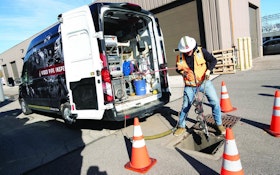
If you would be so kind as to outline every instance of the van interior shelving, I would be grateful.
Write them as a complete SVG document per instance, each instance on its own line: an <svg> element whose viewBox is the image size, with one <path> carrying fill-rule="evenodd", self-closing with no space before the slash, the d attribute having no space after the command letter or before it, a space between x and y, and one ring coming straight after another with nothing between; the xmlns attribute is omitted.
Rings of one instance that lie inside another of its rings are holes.
<svg viewBox="0 0 280 175"><path fill-rule="evenodd" d="M160 86L155 73L155 64L159 64L153 58L153 48L151 39L153 34L151 31L152 26L151 19L134 13L128 13L124 11L109 11L111 10L105 12L104 17L104 34L106 49L107 59L111 76L113 77L112 83L115 100L116 102L120 102L137 99L153 95L153 89L158 91L161 89L155 89ZM135 88L134 80L144 79L146 83L146 93L141 96L135 95ZM129 70L130 72L125 75L124 70L125 69L124 65L125 61L129 62Z"/></svg>

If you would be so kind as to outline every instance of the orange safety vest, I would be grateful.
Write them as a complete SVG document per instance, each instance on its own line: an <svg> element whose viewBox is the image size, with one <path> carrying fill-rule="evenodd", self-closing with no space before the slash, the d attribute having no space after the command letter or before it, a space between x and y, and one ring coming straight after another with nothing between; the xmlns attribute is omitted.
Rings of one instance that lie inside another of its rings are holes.
<svg viewBox="0 0 280 175"><path fill-rule="evenodd" d="M186 74L187 75L183 77L186 86L196 86L202 84L203 81L205 77L205 73L207 69L206 62L203 55L201 47L198 47L194 52L194 72L190 69L185 60L184 54L177 55L177 67L179 63L183 68L180 70L179 70L182 75L184 75L185 72ZM194 73L195 71L195 75ZM196 79L195 77L196 75Z"/></svg>

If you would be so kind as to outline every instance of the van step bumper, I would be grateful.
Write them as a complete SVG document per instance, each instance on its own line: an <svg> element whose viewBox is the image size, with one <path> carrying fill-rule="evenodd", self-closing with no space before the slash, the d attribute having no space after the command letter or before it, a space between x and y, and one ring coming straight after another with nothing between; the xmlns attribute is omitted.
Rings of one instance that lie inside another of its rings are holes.
<svg viewBox="0 0 280 175"><path fill-rule="evenodd" d="M118 112L114 110L109 110L105 111L104 117L103 120L116 121L121 121L137 117L139 118L143 118L150 115L156 110L161 107L165 104L163 101L161 101L157 100L159 101L155 101L142 105L144 106L134 107L134 108L123 111Z"/></svg>

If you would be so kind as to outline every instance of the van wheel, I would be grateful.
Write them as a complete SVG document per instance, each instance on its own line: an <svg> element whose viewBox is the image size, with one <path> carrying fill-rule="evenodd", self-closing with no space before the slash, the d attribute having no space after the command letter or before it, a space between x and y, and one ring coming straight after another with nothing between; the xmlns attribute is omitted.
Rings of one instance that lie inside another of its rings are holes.
<svg viewBox="0 0 280 175"><path fill-rule="evenodd" d="M76 122L75 117L74 119L71 115L71 108L69 103L66 103L62 105L62 117L64 121L67 125L72 125Z"/></svg>
<svg viewBox="0 0 280 175"><path fill-rule="evenodd" d="M20 99L20 104L22 111L25 115L31 114L32 112L32 111L28 106L24 99L22 99L24 98Z"/></svg>

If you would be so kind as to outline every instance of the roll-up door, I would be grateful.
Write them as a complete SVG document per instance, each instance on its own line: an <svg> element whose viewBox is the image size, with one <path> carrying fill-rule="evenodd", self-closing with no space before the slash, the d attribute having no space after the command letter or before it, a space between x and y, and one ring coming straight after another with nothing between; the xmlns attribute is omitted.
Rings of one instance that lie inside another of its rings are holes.
<svg viewBox="0 0 280 175"><path fill-rule="evenodd" d="M177 48L180 38L185 35L188 35L196 39L198 44L200 44L199 22L197 12L197 1L192 1L181 5L183 4L164 6L161 12L155 13L156 16L159 20L160 25L162 29L165 42L166 53L168 65L170 68L175 66L176 56L178 52L173 53L173 49ZM178 75L175 70L170 70L168 75Z"/></svg>

